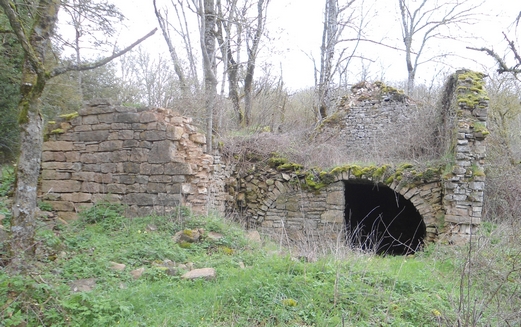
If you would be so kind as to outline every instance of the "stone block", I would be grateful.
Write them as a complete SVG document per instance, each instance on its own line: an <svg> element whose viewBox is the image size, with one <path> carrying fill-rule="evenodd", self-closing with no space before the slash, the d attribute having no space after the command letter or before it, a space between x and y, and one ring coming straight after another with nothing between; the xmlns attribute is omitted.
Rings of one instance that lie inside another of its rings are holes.
<svg viewBox="0 0 521 327"><path fill-rule="evenodd" d="M99 142L107 140L107 139L109 135L109 131L107 130L101 130L99 131L91 131L81 132L80 131L78 140L84 142L97 141Z"/></svg>
<svg viewBox="0 0 521 327"><path fill-rule="evenodd" d="M65 152L64 154L67 162L75 162L80 161L80 153L76 151L67 151L69 152Z"/></svg>
<svg viewBox="0 0 521 327"><path fill-rule="evenodd" d="M176 152L176 148L174 144L168 140L163 141L154 142L151 149L149 153L148 162L153 164L154 163L169 163L174 156Z"/></svg>
<svg viewBox="0 0 521 327"><path fill-rule="evenodd" d="M192 174L192 170L190 164L184 163L177 163L173 162L175 163L169 163L164 166L164 174L169 175L188 175ZM149 161L150 163L150 158Z"/></svg>
<svg viewBox="0 0 521 327"><path fill-rule="evenodd" d="M88 202L92 199L92 195L88 193L63 193L61 197L64 201L75 202L75 203Z"/></svg>
<svg viewBox="0 0 521 327"><path fill-rule="evenodd" d="M127 193L126 185L122 184L115 183L111 184L106 185L106 189L108 193L119 194L123 194Z"/></svg>
<svg viewBox="0 0 521 327"><path fill-rule="evenodd" d="M72 193L80 191L81 186L81 182L72 180L43 180L42 182L41 191L44 193L52 192L61 193Z"/></svg>
<svg viewBox="0 0 521 327"><path fill-rule="evenodd" d="M131 161L136 162L147 162L148 158L148 155L150 151L149 149L139 148L134 148L131 150L130 159Z"/></svg>
<svg viewBox="0 0 521 327"><path fill-rule="evenodd" d="M327 204L340 205L344 205L345 200L345 196L343 191L337 191L333 192L328 192L326 196L326 202Z"/></svg>
<svg viewBox="0 0 521 327"><path fill-rule="evenodd" d="M99 145L99 151L109 151L120 150L123 146L123 141L119 140L113 140L109 141L101 142Z"/></svg>
<svg viewBox="0 0 521 327"><path fill-rule="evenodd" d="M54 170L42 170L41 174L42 180L63 180L70 179L71 175L71 172L61 172Z"/></svg>
<svg viewBox="0 0 521 327"><path fill-rule="evenodd" d="M140 172L140 165L139 163L131 162L124 162L123 165L123 171L124 173L135 174L139 174Z"/></svg>
<svg viewBox="0 0 521 327"><path fill-rule="evenodd" d="M123 196L123 202L127 204L134 204L140 206L152 206L158 204L159 204L158 197L156 194L140 193L133 193L131 194L127 194Z"/></svg>
<svg viewBox="0 0 521 327"><path fill-rule="evenodd" d="M140 166L140 174L148 175L155 174L163 174L164 172L164 165L158 164L141 163Z"/></svg>
<svg viewBox="0 0 521 327"><path fill-rule="evenodd" d="M94 172L75 172L71 174L71 179L81 181L94 181L96 173Z"/></svg>
<svg viewBox="0 0 521 327"><path fill-rule="evenodd" d="M167 191L167 184L163 183L150 183L150 181L147 185L147 192L150 193L166 193Z"/></svg>
<svg viewBox="0 0 521 327"><path fill-rule="evenodd" d="M74 211L75 209L75 207L73 203L68 201L48 201L47 203L51 205L54 211Z"/></svg>
<svg viewBox="0 0 521 327"><path fill-rule="evenodd" d="M81 192L88 193L104 193L105 190L104 189L103 185L93 182L83 182L81 186Z"/></svg>
<svg viewBox="0 0 521 327"><path fill-rule="evenodd" d="M158 118L154 113L149 111L144 111L146 112L142 112L139 114L140 118L140 123L145 123L154 122L159 119Z"/></svg>
<svg viewBox="0 0 521 327"><path fill-rule="evenodd" d="M166 138L166 132L162 131L159 131L151 130L149 131L145 131L140 133L140 138L141 140L152 141L156 141L165 140Z"/></svg>
<svg viewBox="0 0 521 327"><path fill-rule="evenodd" d="M130 151L126 150L121 150L119 151L115 151L108 154L109 160L109 161L113 163L126 162L128 161L130 155Z"/></svg>
<svg viewBox="0 0 521 327"><path fill-rule="evenodd" d="M98 115L85 115L81 117L82 119L82 125L91 125L98 124L99 122Z"/></svg>
<svg viewBox="0 0 521 327"><path fill-rule="evenodd" d="M74 221L78 219L78 213L74 212L59 212L58 211L57 216L67 222Z"/></svg>
<svg viewBox="0 0 521 327"><path fill-rule="evenodd" d="M61 162L66 161L66 158L64 153L62 152L56 152L46 151L42 153L42 161L45 162L54 161Z"/></svg>
<svg viewBox="0 0 521 327"><path fill-rule="evenodd" d="M193 134L189 137L192 142L199 144L206 144L206 136L202 134L198 133L194 134Z"/></svg>
<svg viewBox="0 0 521 327"><path fill-rule="evenodd" d="M321 216L321 222L324 223L332 223L343 224L344 222L344 213L343 211L333 210L329 210L324 212Z"/></svg>
<svg viewBox="0 0 521 327"><path fill-rule="evenodd" d="M178 126L174 126L168 125L170 126L167 126L166 136L168 139L178 141L176 140L181 140L185 131L182 127Z"/></svg>
<svg viewBox="0 0 521 327"><path fill-rule="evenodd" d="M45 151L69 151L73 150L73 144L72 142L62 141L47 141L49 142L45 142L44 141L42 150Z"/></svg>
<svg viewBox="0 0 521 327"><path fill-rule="evenodd" d="M124 124L133 123L139 123L140 121L140 116L138 113L130 112L125 112L121 113L118 113L114 114L114 123L126 123Z"/></svg>

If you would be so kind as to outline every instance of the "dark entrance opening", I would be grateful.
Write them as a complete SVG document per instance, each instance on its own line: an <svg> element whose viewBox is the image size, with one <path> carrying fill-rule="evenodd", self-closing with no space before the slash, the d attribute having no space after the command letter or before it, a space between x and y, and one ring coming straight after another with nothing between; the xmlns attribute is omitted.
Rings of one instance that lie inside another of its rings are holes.
<svg viewBox="0 0 521 327"><path fill-rule="evenodd" d="M413 253L421 248L426 232L426 227L423 219L412 203L401 195L385 185L373 183L369 181L345 181L345 213L347 241L354 247L369 251L374 251L379 254L403 255Z"/></svg>

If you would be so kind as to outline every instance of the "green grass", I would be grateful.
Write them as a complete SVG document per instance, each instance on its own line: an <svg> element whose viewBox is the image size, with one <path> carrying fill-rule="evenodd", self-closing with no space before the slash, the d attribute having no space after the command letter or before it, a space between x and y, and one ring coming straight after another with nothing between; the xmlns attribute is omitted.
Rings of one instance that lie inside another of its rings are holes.
<svg viewBox="0 0 521 327"><path fill-rule="evenodd" d="M494 291L491 276L483 272L470 281L479 287L464 288L464 296L460 298L461 267L465 265L465 247L431 246L416 256L381 257L349 251L342 255L324 254L315 262L305 262L292 258L290 248L282 248L268 241L262 246L246 239L242 229L218 217L196 217L185 210L177 217L149 217L128 219L123 217L121 207L109 204L101 204L82 213L80 221L68 226L40 227L38 234L39 243L38 260L30 274L12 276L0 269L0 326L18 326L25 321L28 326L454 326L459 321L473 321L470 315L476 310L465 305L485 298ZM166 260L178 263L193 263L194 268L212 267L216 269L217 279L188 281L180 278L183 268L179 268L179 275L170 276L161 264ZM205 238L184 248L175 243L172 237L176 232L202 227L206 234L211 231L224 234L218 242ZM521 302L516 292L519 273L508 276L512 281L502 288L498 300L511 301L512 311ZM70 282L84 278L96 278L96 287L90 292L71 292ZM500 326L502 322L491 313L497 307L484 305L483 314L474 325L485 326L485 322ZM145 267L143 276L136 280L131 277L130 270ZM123 272L110 269L111 261L127 265ZM496 267L505 262L494 259ZM490 226L485 231L490 234L492 230Z"/></svg>

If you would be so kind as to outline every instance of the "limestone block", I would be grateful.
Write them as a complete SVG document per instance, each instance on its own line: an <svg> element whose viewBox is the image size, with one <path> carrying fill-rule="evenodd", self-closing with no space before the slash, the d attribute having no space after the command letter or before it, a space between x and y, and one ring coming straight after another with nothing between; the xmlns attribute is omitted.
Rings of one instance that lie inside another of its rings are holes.
<svg viewBox="0 0 521 327"><path fill-rule="evenodd" d="M123 141L119 140L113 140L109 141L101 142L99 145L99 151L112 151L121 149L123 145Z"/></svg>
<svg viewBox="0 0 521 327"><path fill-rule="evenodd" d="M104 186L103 186L100 184L93 182L83 182L81 186L81 192L88 193L103 193L104 191Z"/></svg>
<svg viewBox="0 0 521 327"><path fill-rule="evenodd" d="M54 211L74 211L75 208L73 203L72 202L64 201L48 201L48 202L52 207Z"/></svg>
<svg viewBox="0 0 521 327"><path fill-rule="evenodd" d="M102 161L105 162L110 162L114 163L123 162L129 161L128 160L130 156L130 151L126 150L122 150L118 151L115 151L107 154L106 156L108 157L108 161Z"/></svg>
<svg viewBox="0 0 521 327"><path fill-rule="evenodd" d="M43 180L41 188L42 192L46 193L48 192L65 193L69 193L78 192L81 187L81 182L72 180Z"/></svg>
<svg viewBox="0 0 521 327"><path fill-rule="evenodd" d="M187 279L191 280L196 279L203 279L210 280L215 279L216 275L216 273L214 268L203 268L201 269L195 269L190 271L186 273L181 276L182 279Z"/></svg>
<svg viewBox="0 0 521 327"><path fill-rule="evenodd" d="M164 166L164 174L169 175L189 175L193 174L190 164L185 163L181 163L174 162L170 163L169 163Z"/></svg>
<svg viewBox="0 0 521 327"><path fill-rule="evenodd" d="M139 113L140 123L147 123L156 121L159 118L152 112L147 111Z"/></svg>
<svg viewBox="0 0 521 327"><path fill-rule="evenodd" d="M124 162L123 165L123 171L124 173L133 174L139 174L140 172L140 164L135 162Z"/></svg>
<svg viewBox="0 0 521 327"><path fill-rule="evenodd" d="M114 114L114 122L117 123L139 123L140 121L140 116L138 113L132 112L125 112L121 113L118 113Z"/></svg>
<svg viewBox="0 0 521 327"><path fill-rule="evenodd" d="M45 151L69 151L73 150L73 143L65 141L49 141L43 143L43 147L42 150Z"/></svg>
<svg viewBox="0 0 521 327"><path fill-rule="evenodd" d="M121 194L125 194L126 192L126 185L122 184L112 183L113 184L108 184L106 187L108 193Z"/></svg>
<svg viewBox="0 0 521 327"><path fill-rule="evenodd" d="M70 152L65 152L64 154L67 162L75 162L80 161L80 153L76 151L68 151Z"/></svg>
<svg viewBox="0 0 521 327"><path fill-rule="evenodd" d="M55 170L49 170L45 169L44 171L43 169L41 174L42 180L53 180L53 179L57 180L61 180L68 179L71 177L71 173L69 172L59 172Z"/></svg>
<svg viewBox="0 0 521 327"><path fill-rule="evenodd" d="M75 180L84 181L94 181L96 173L92 172L75 172L71 174L71 179Z"/></svg>
<svg viewBox="0 0 521 327"><path fill-rule="evenodd" d="M162 131L151 130L149 131L145 131L140 133L140 138L141 140L152 141L156 141L165 140L166 138L166 132Z"/></svg>
<svg viewBox="0 0 521 327"><path fill-rule="evenodd" d="M326 198L326 202L327 204L338 205L343 205L345 201L345 196L343 191L337 191L333 192L328 192Z"/></svg>
<svg viewBox="0 0 521 327"><path fill-rule="evenodd" d="M65 201L73 202L78 203L83 202L87 202L91 200L92 199L92 195L89 193L64 193L61 198Z"/></svg>
<svg viewBox="0 0 521 327"><path fill-rule="evenodd" d="M163 141L154 142L151 149L149 153L148 160L149 163L169 163L176 152L176 148L173 142L168 140Z"/></svg>
<svg viewBox="0 0 521 327"><path fill-rule="evenodd" d="M189 137L192 142L199 144L206 144L206 136L202 134L198 133L194 134L193 134Z"/></svg>
<svg viewBox="0 0 521 327"><path fill-rule="evenodd" d="M72 211L68 211L68 212L63 211L57 213L57 216L67 222L77 220L78 218L78 213Z"/></svg>
<svg viewBox="0 0 521 327"><path fill-rule="evenodd" d="M109 135L109 131L107 130L101 130L99 131L91 131L81 132L80 131L78 140L81 141L85 142L94 141L106 141Z"/></svg>
<svg viewBox="0 0 521 327"><path fill-rule="evenodd" d="M329 210L324 212L321 216L321 222L324 223L334 223L343 224L344 222L344 213L343 211L333 210Z"/></svg>
<svg viewBox="0 0 521 327"><path fill-rule="evenodd" d="M153 194L141 193L134 193L130 194L127 194L123 196L123 202L129 204L135 204L139 206L151 206L157 204L158 204L158 199L157 195Z"/></svg>

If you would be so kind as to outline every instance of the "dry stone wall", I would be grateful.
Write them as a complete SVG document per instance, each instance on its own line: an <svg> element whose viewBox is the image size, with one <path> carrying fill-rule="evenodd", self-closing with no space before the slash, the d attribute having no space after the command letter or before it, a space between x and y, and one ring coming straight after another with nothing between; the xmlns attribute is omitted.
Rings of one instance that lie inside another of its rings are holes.
<svg viewBox="0 0 521 327"><path fill-rule="evenodd" d="M487 118L488 98L484 89L483 74L462 70L452 76L448 81L446 87L446 94L444 127L447 152L453 153L453 163L451 171L447 173L444 183L444 198L443 202L446 213L445 218L452 239L468 239L481 223L485 183L485 176L484 169L486 154L486 137L489 133L487 129Z"/></svg>
<svg viewBox="0 0 521 327"><path fill-rule="evenodd" d="M259 165L228 184L227 191L237 199L237 206L249 224L278 233L288 233L290 238L297 239L302 235L321 233L331 229L337 237L345 224L344 182L360 179L387 186L411 202L422 217L426 227L426 242L441 238L450 243L460 243L469 239L481 222L485 182L484 163L486 152L485 139L488 132L486 128L488 101L481 74L463 70L453 75L448 82L445 96L440 139L444 140L442 152L452 161L449 168L441 166L433 167L422 173L415 171L413 167L406 169L395 168L391 178L373 175L377 167L353 167L319 174L318 181L327 185L317 190L306 186L306 173L294 173L263 168ZM354 90L356 101L349 103L353 97L345 97L338 112L329 117L320 129L318 137L326 139L332 135L340 135L340 139L349 146L370 146L376 139L393 133L397 127L409 119L408 114L415 108L408 103L408 99L394 90L382 93L382 86L362 83ZM364 170L372 173L364 174Z"/></svg>
<svg viewBox="0 0 521 327"><path fill-rule="evenodd" d="M205 136L197 131L190 118L183 117L170 110L162 109L139 109L111 105L107 100L99 100L91 103L75 115L69 115L57 122L51 122L49 129L49 138L43 145L40 197L51 205L63 219L74 219L81 207L87 207L100 200L116 201L128 205L128 213L132 215L147 215L152 213L171 214L180 205L190 206L196 211L204 213L210 206L223 211L223 205L221 176L224 172L219 158L204 153L206 141Z"/></svg>
<svg viewBox="0 0 521 327"><path fill-rule="evenodd" d="M286 235L293 240L298 240L303 237L314 237L325 236L331 239L335 239L342 235L345 225L345 197L344 182L363 180L372 182L376 185L386 186L403 196L412 203L421 215L426 226L426 233L425 242L435 241L443 228L442 185L440 173L430 175L426 178L411 180L390 177L407 176L413 167L397 174L396 170L389 167L385 174L374 176L376 166L366 170L366 174L360 172L363 168L356 166L346 167L328 175L329 183L318 190L310 188L306 183L306 174L278 170L270 167L261 168L256 165L256 170L247 173L237 180L228 183L228 192L235 195L242 217L247 221L249 226L258 227L273 234Z"/></svg>

